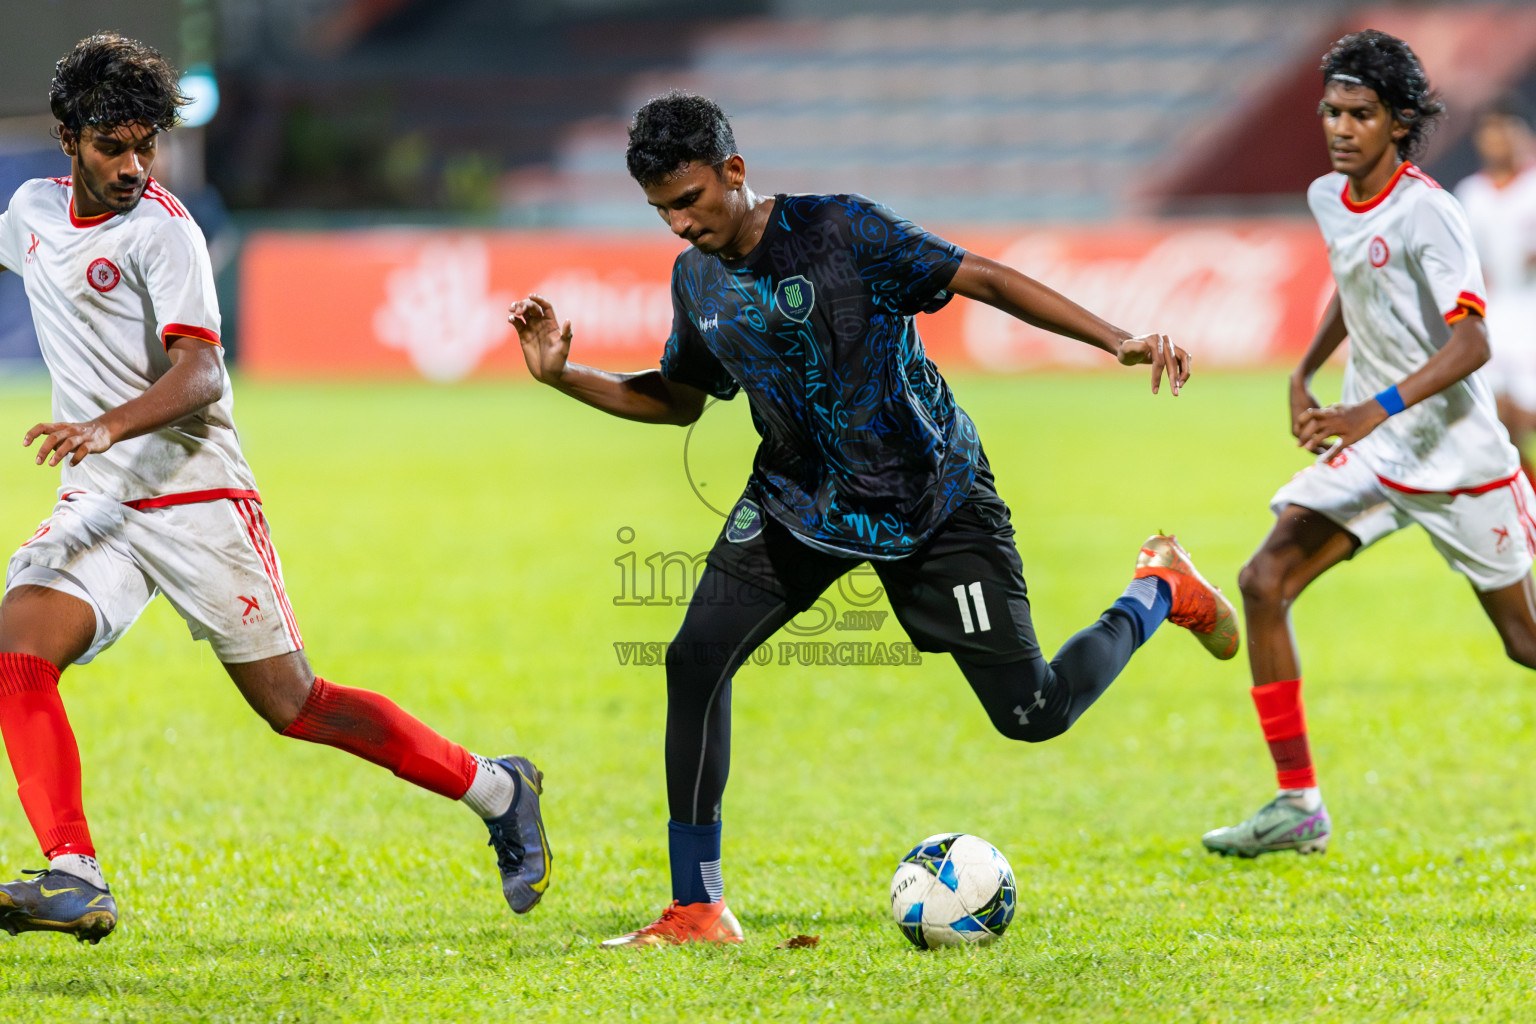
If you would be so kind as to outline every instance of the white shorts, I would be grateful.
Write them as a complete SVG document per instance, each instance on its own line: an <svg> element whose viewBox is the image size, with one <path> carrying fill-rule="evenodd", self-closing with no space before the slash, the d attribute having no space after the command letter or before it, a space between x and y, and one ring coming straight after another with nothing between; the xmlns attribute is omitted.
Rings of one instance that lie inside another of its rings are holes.
<svg viewBox="0 0 1536 1024"><path fill-rule="evenodd" d="M139 510L89 492L73 491L62 495L51 515L9 561L5 590L24 585L42 586L68 593L92 605L97 625L94 641L78 663L88 662L123 635L157 594L163 592L197 639L207 639L222 663L250 662L299 650L304 646L283 586L281 565L257 499L227 498Z"/></svg>
<svg viewBox="0 0 1536 1024"><path fill-rule="evenodd" d="M1478 592L1494 591L1523 580L1531 571L1536 550L1536 496L1524 474L1473 490L1448 493L1408 493L1387 484L1349 447L1328 463L1318 463L1300 472L1276 492L1269 505L1277 516L1288 505L1298 505L1319 512L1356 537L1362 549L1415 522L1428 531L1433 544L1452 568L1466 576Z"/></svg>

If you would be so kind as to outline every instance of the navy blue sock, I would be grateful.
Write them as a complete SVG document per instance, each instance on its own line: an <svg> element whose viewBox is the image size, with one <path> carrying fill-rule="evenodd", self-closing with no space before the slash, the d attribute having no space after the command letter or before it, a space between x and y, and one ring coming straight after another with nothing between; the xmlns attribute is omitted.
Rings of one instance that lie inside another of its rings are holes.
<svg viewBox="0 0 1536 1024"><path fill-rule="evenodd" d="M690 825L669 819L669 844L673 899L683 904L716 902L723 899L723 881L720 870L721 850L721 823L717 821L710 825Z"/></svg>
<svg viewBox="0 0 1536 1024"><path fill-rule="evenodd" d="M1162 579L1153 575L1133 580L1122 595L1113 603L1112 608L1121 610L1131 618L1135 628L1137 648L1142 646L1168 616L1171 610L1171 587Z"/></svg>

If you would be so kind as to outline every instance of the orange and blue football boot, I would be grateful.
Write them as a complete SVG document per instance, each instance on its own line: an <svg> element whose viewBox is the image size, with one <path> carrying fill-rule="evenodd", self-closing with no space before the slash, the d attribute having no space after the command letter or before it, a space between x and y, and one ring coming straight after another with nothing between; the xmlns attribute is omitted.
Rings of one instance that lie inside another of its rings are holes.
<svg viewBox="0 0 1536 1024"><path fill-rule="evenodd" d="M724 902L682 904L674 900L663 912L660 918L651 924L637 930L601 943L602 948L630 948L702 942L718 944L740 943L743 939L743 932L737 920Z"/></svg>
<svg viewBox="0 0 1536 1024"><path fill-rule="evenodd" d="M1227 661L1237 654L1240 644L1239 630L1235 608L1220 590L1208 582L1195 567L1188 553L1173 536L1156 534L1143 543L1136 562L1135 578L1154 576L1168 584L1173 598L1169 621L1190 631L1212 656Z"/></svg>

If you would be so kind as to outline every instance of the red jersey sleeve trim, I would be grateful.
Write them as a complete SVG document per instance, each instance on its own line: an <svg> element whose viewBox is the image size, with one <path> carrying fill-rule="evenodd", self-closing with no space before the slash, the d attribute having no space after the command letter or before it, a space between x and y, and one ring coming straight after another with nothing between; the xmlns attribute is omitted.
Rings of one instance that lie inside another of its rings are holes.
<svg viewBox="0 0 1536 1024"><path fill-rule="evenodd" d="M1473 293L1464 291L1458 295L1456 306L1443 316L1448 324L1455 324L1469 315L1486 316L1486 303L1482 298Z"/></svg>
<svg viewBox="0 0 1536 1024"><path fill-rule="evenodd" d="M248 500L260 503L259 492L252 490L230 489L213 489L208 490L171 494L123 502L125 506L138 510L160 508L228 499L233 500Z"/></svg>
<svg viewBox="0 0 1536 1024"><path fill-rule="evenodd" d="M186 337L204 341L214 345L221 345L220 337L218 333L210 329L182 324L172 323L164 326L161 330L161 339L164 346L169 347L170 341L173 337Z"/></svg>
<svg viewBox="0 0 1536 1024"><path fill-rule="evenodd" d="M1350 211L1356 213L1362 213L1370 211L1380 205L1391 193L1404 175L1414 165L1406 161L1399 165L1387 184L1376 195L1361 203L1357 203L1351 200L1349 194L1349 183L1346 179L1341 195L1343 205Z"/></svg>

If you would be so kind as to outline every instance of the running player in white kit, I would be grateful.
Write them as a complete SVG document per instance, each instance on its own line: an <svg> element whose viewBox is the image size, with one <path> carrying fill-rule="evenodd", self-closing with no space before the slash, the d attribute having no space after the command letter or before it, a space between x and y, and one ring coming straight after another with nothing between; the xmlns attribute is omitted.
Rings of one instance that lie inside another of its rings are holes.
<svg viewBox="0 0 1536 1024"><path fill-rule="evenodd" d="M1500 417L1522 457L1522 466L1529 477L1532 471L1523 449L1536 427L1536 139L1517 97L1504 97L1479 112L1472 135L1483 169L1462 181L1454 191L1466 212L1487 281L1488 293L1487 325L1493 354L1484 371L1497 399Z"/></svg>
<svg viewBox="0 0 1536 1024"><path fill-rule="evenodd" d="M1239 575L1245 604L1254 700L1277 771L1280 793L1246 822L1205 834L1204 844L1215 851L1246 856L1281 850L1322 852L1332 832L1307 742L1298 659L1288 611L1301 591L1323 572L1390 533L1417 522L1452 567L1468 578L1514 661L1536 668L1536 597L1530 572L1536 545L1536 498L1497 415L1492 391L1478 369L1489 359L1481 270L1465 215L1456 201L1408 160L1442 109L1411 49L1399 39L1373 30L1345 36L1324 56L1321 117L1334 172L1313 182L1307 198L1325 239L1337 290L1289 387L1293 432L1301 446L1322 456L1274 495L1275 527ZM1347 335L1351 341L1341 403L1320 409L1309 380Z"/></svg>
<svg viewBox="0 0 1536 1024"><path fill-rule="evenodd" d="M307 661L253 476L240 451L219 338L220 321L206 243L183 206L149 176L159 133L174 127L181 98L175 72L152 47L110 33L84 39L58 66L49 97L72 176L26 182L0 216L0 267L22 275L53 386L53 420L25 431L38 465L62 466L62 485L52 514L10 560L0 612L0 728L24 810L49 864L32 878L0 885L0 929L62 931L94 944L116 927L116 906L97 860L83 809L79 752L57 688L64 668L89 661L123 635L155 595L163 592L197 639L207 639L246 700L281 735L332 745L388 768L401 778L470 806L487 822L508 902L518 913L532 909L548 883L550 862L539 810L540 773L525 757L482 758L443 738L378 694L317 679Z"/></svg>

